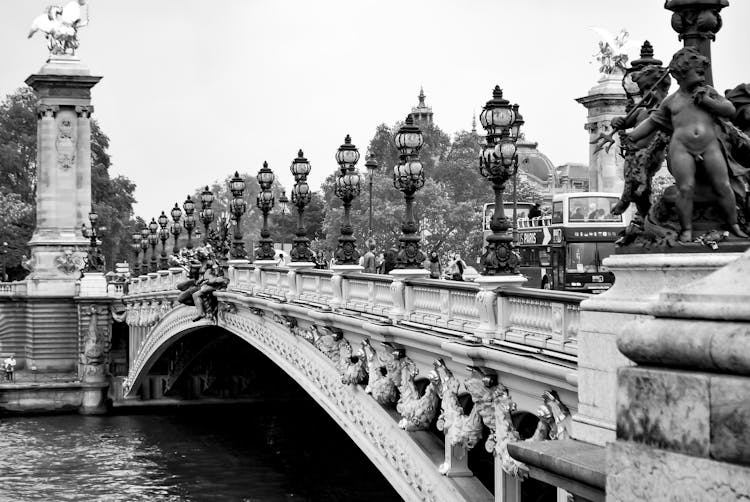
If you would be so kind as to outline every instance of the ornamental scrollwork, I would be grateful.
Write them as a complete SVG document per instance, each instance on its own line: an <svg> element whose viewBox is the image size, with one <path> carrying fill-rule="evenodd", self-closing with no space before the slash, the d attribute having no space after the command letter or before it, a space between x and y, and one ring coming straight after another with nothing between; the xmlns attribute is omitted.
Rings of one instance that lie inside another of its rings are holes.
<svg viewBox="0 0 750 502"><path fill-rule="evenodd" d="M554 390L547 390L542 395L543 403L536 412L539 419L535 433L526 441L562 440L570 438L572 417L567 406L563 404L558 395Z"/></svg>

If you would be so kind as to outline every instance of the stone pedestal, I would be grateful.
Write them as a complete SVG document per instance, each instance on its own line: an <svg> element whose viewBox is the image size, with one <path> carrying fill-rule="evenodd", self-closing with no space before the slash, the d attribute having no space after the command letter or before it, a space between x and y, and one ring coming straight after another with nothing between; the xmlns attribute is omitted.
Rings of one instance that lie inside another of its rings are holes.
<svg viewBox="0 0 750 502"><path fill-rule="evenodd" d="M589 134L589 141L596 139L600 133L612 133L611 122L615 117L626 115L625 110L627 102L626 94L622 86L623 73L617 70L612 73L603 75L595 86L591 88L586 96L575 100L588 109L587 123L585 127ZM624 185L623 169L624 161L619 154L619 140L615 134L616 144L607 152L603 150L595 153L596 145L590 145L589 168L589 190L593 191L621 193Z"/></svg>
<svg viewBox="0 0 750 502"><path fill-rule="evenodd" d="M265 285L262 282L262 270L265 268L269 268L274 267L278 264L276 260L255 260L253 263L254 267L253 280L254 287L252 292L255 294L263 290Z"/></svg>
<svg viewBox="0 0 750 502"><path fill-rule="evenodd" d="M475 332L475 337L479 339L478 341L488 342L495 337L498 323L498 314L503 315L498 312L496 290L509 287L516 287L520 286L527 281L526 277L520 274L510 275L480 276L473 280L480 286L481 290L477 293L476 298L479 309L480 323Z"/></svg>
<svg viewBox="0 0 750 502"><path fill-rule="evenodd" d="M607 443L615 440L617 368L634 365L618 350L616 340L620 329L627 323L651 317L651 306L663 290L695 282L739 258L740 253L691 253L687 254L629 254L609 256L604 262L615 274L616 279L612 289L581 302L581 321L578 339L579 352L578 369L578 386L579 404L578 411L573 417L572 436L576 439L603 446Z"/></svg>
<svg viewBox="0 0 750 502"><path fill-rule="evenodd" d="M287 274L288 279L289 291L287 294L287 300L290 301L296 300L299 296L299 286L297 274L297 270L314 268L316 263L308 262L295 262L293 261L286 265L289 270Z"/></svg>
<svg viewBox="0 0 750 502"><path fill-rule="evenodd" d="M102 79L93 75L75 56L52 56L38 73L32 75L25 81L37 94L37 146L38 152L37 181L37 219L35 231L30 242L32 271L29 277L34 284L29 290L29 295L47 295L74 296L79 266L88 246L88 241L81 233L82 224L88 225L88 214L91 209L91 135L90 116L92 111L90 90Z"/></svg>
<svg viewBox="0 0 750 502"><path fill-rule="evenodd" d="M653 316L633 321L620 327L617 347L638 366L621 368L618 373L617 408L617 441L608 446L607 501L645 500L658 501L676 500L693 501L720 500L729 502L747 500L750 488L750 339L747 335L750 315L748 282L750 278L750 250L729 265L691 284L675 286L660 293L647 309Z"/></svg>
<svg viewBox="0 0 750 502"><path fill-rule="evenodd" d="M331 269L334 273L331 279L333 298L330 303L331 307L336 308L340 307L345 304L345 299L343 297L343 288L342 286L344 274L353 273L360 273L364 268L359 265L333 265Z"/></svg>
<svg viewBox="0 0 750 502"><path fill-rule="evenodd" d="M80 280L79 289L79 297L102 297L107 296L107 282L103 272L86 272Z"/></svg>
<svg viewBox="0 0 750 502"><path fill-rule="evenodd" d="M393 302L393 309L389 312L389 316L392 320L397 321L404 318L406 311L406 301L404 280L415 278L429 278L429 271L422 269L395 269L388 273L394 278L390 286Z"/></svg>

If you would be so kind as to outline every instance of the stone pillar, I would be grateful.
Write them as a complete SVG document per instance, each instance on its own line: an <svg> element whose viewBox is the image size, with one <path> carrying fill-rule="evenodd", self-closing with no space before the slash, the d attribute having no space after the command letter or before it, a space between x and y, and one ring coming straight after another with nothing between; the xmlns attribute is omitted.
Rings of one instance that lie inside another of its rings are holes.
<svg viewBox="0 0 750 502"><path fill-rule="evenodd" d="M80 410L81 414L99 414L106 413L107 409L106 397L109 384L109 354L111 346L111 325L112 321L109 309L111 299L105 298L78 298L78 312L80 336L79 341L79 351L80 355L79 372L82 389L82 404Z"/></svg>
<svg viewBox="0 0 750 502"><path fill-rule="evenodd" d="M677 286L663 291L648 309L652 316L633 321L621 327L617 347L637 365L620 369L617 380L617 441L607 447L607 500L615 502L637 500L664 501L670 500L693 501L719 500L729 502L746 500L750 491L750 338L747 334L750 323L750 250L733 263L691 284Z"/></svg>
<svg viewBox="0 0 750 502"><path fill-rule="evenodd" d="M740 255L736 253L700 253L666 254L618 254L605 259L604 264L614 272L616 279L612 289L581 302L581 318L578 339L578 411L573 417L572 435L575 439L602 446L615 440L615 420L616 414L615 399L617 391L617 369L634 364L617 350L616 339L620 328L627 323L651 316L650 305L664 289L696 281L737 259Z"/></svg>
<svg viewBox="0 0 750 502"><path fill-rule="evenodd" d="M102 78L94 76L75 56L59 55L51 57L38 73L31 75L25 82L35 90L38 99L37 156L37 225L30 242L32 270L29 283L29 295L60 296L74 296L78 270L86 253L89 241L81 235L81 224L88 224L88 214L91 208L91 138L90 115L93 110L91 103L91 90Z"/></svg>
<svg viewBox="0 0 750 502"><path fill-rule="evenodd" d="M394 269L389 273L393 278L390 288L393 301L393 307L388 314L391 319L395 321L401 320L407 315L408 311L407 301L405 293L405 280L415 278L425 278L429 277L429 271L422 269L415 269L406 268L402 269Z"/></svg>
<svg viewBox="0 0 750 502"><path fill-rule="evenodd" d="M361 273L364 267L357 265L333 265L331 268L333 275L331 279L333 299L330 302L330 306L335 309L346 305L347 299L344 294L343 281L344 275L355 274Z"/></svg>
<svg viewBox="0 0 750 502"><path fill-rule="evenodd" d="M291 262L286 266L289 268L288 277L289 292L287 293L286 297L288 301L293 301L298 299L300 293L299 282L297 271L303 269L310 269L315 267L315 263L309 262Z"/></svg>
<svg viewBox="0 0 750 502"><path fill-rule="evenodd" d="M608 134L612 133L611 122L615 117L624 116L627 102L626 94L622 86L623 72L616 70L609 74L604 74L595 86L590 89L587 96L575 100L588 109L587 122L585 128L589 133L589 141L593 141L602 133ZM608 152L602 150L594 154L597 145L590 144L589 169L590 191L609 192L621 193L624 185L623 169L624 161L619 152L619 139L615 133L616 142Z"/></svg>

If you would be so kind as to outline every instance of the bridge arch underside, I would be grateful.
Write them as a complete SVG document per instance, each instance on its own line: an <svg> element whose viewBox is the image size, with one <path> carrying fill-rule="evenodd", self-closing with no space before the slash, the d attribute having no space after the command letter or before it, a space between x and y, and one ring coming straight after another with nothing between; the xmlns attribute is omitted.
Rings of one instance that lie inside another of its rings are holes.
<svg viewBox="0 0 750 502"><path fill-rule="evenodd" d="M444 446L439 437L431 432L406 432L398 427L398 413L380 405L358 385L344 385L337 369L329 358L307 341L292 334L288 328L270 316L260 316L240 307L236 312L222 312L217 327L204 321L193 323L194 309L179 307L166 315L151 331L147 345L143 347L131 370L129 394L135 394L153 369L165 364L162 357L181 343L191 338L207 345L218 337L230 335L242 340L259 351L291 378L345 431L405 500L422 501L493 501L492 493L475 477L447 477L440 474L438 467L444 460Z"/></svg>

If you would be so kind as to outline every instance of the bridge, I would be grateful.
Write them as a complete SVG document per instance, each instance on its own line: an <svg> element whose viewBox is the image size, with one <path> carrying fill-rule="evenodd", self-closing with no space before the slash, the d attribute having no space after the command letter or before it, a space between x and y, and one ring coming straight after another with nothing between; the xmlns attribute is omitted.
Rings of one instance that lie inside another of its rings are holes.
<svg viewBox="0 0 750 502"><path fill-rule="evenodd" d="M124 398L156 399L175 391L178 377L205 386L210 379L195 379L189 366L207 346L228 335L243 340L286 372L338 423L407 500L495 500L520 500L522 479L529 476L528 469L508 454L508 442L533 437L538 440L566 439L570 434L571 415L577 411L577 362L580 303L587 295L513 287L484 291L478 284L426 279L401 279L386 275L262 267L241 261L230 261L228 290L215 293L219 301L217 320L194 321L195 308L177 304L177 284L187 278L183 269L164 270L132 279L128 293L123 299L129 331L129 370L121 385ZM481 482L469 468L470 455L484 455L494 466L494 480ZM174 350L192 337L192 342Z"/></svg>

